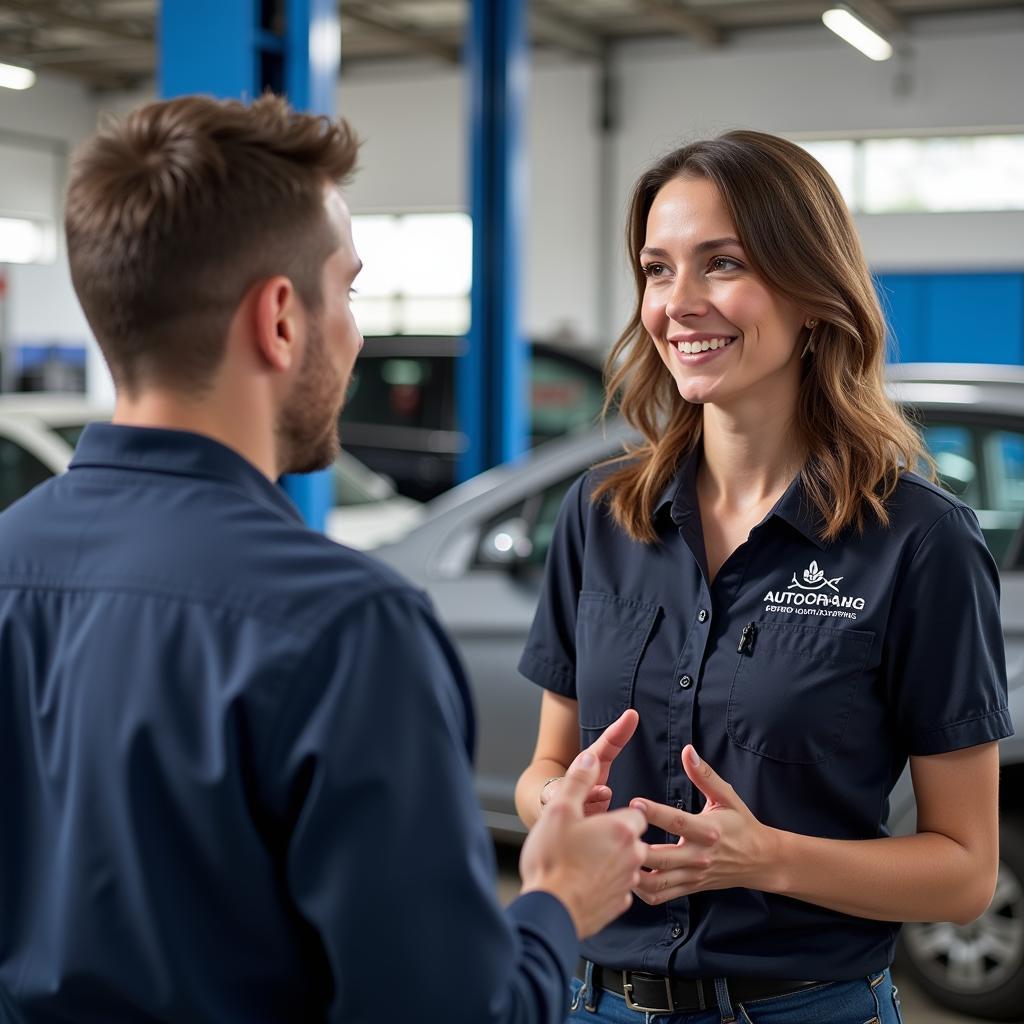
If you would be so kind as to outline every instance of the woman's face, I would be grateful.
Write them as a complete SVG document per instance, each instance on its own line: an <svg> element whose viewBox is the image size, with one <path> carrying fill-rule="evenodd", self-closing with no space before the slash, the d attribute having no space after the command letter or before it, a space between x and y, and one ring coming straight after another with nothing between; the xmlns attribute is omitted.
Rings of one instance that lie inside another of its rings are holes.
<svg viewBox="0 0 1024 1024"><path fill-rule="evenodd" d="M799 338L806 316L795 304L772 290L751 268L727 208L716 186L704 178L681 178L667 183L657 194L648 215L645 245L638 256L646 278L641 319L684 400L727 407L773 390L794 400L801 378Z"/></svg>

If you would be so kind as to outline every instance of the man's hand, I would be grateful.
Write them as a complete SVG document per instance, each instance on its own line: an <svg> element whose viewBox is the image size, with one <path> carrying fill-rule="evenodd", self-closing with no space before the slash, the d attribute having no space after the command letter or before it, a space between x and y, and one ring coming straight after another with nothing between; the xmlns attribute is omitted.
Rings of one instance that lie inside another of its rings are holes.
<svg viewBox="0 0 1024 1024"><path fill-rule="evenodd" d="M612 798L612 791L607 784L612 763L635 733L639 720L638 712L629 708L611 725L606 729L596 741L587 748L598 759L598 771L597 780L584 801L584 815L589 816L607 811ZM564 777L551 780L542 787L539 798L542 807L547 805L564 781Z"/></svg>
<svg viewBox="0 0 1024 1024"><path fill-rule="evenodd" d="M701 760L692 746L687 745L682 752L682 763L687 776L706 798L706 804L700 814L691 814L666 805L638 799L631 801L631 806L644 812L650 824L680 837L677 844L653 844L649 846L643 874L634 891L646 903L656 905L696 892L734 887L765 888L766 873L771 869L776 832L758 821L730 785Z"/></svg>
<svg viewBox="0 0 1024 1024"><path fill-rule="evenodd" d="M589 747L574 760L524 844L520 860L523 892L541 890L553 894L567 907L580 938L594 934L624 912L632 903L632 890L638 885L647 848L640 838L647 828L646 818L638 810L625 808L610 813L587 817L584 809L587 798L596 785L602 769L599 759Z"/></svg>

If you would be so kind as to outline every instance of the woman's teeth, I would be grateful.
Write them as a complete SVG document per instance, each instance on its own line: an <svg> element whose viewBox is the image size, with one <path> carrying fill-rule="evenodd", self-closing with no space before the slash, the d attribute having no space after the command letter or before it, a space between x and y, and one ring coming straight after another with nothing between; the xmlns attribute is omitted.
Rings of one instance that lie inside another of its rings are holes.
<svg viewBox="0 0 1024 1024"><path fill-rule="evenodd" d="M678 350L685 354L695 354L704 351L715 350L725 347L733 342L736 338L728 337L721 337L700 341L690 342L684 341L680 341L677 346Z"/></svg>

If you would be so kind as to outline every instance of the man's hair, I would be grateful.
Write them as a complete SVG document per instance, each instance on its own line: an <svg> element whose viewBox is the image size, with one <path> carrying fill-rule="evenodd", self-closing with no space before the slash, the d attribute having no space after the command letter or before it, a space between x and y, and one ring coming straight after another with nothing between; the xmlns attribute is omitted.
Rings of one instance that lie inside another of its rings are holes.
<svg viewBox="0 0 1024 1024"><path fill-rule="evenodd" d="M130 394L153 383L194 392L204 390L223 358L229 323L251 285L279 274L290 278L307 309L315 316L322 302L320 278L324 262L340 243L324 212L324 186L344 183L354 169L359 144L347 123L295 112L279 97L266 95L250 105L195 96L148 104L121 121L110 121L76 153L68 189L65 220L70 268L75 290L119 388Z"/></svg>

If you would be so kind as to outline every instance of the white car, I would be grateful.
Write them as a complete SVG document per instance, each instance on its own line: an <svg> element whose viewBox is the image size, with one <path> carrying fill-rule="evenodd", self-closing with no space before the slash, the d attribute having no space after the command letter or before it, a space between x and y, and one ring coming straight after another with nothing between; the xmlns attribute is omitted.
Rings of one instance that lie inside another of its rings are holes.
<svg viewBox="0 0 1024 1024"><path fill-rule="evenodd" d="M109 418L110 410L79 395L50 393L0 395L0 511L37 485L66 469L81 433L87 423ZM343 451L333 465L334 505L328 512L326 532L333 540L356 548L367 549L399 539L421 521L423 505L398 494L390 482Z"/></svg>

